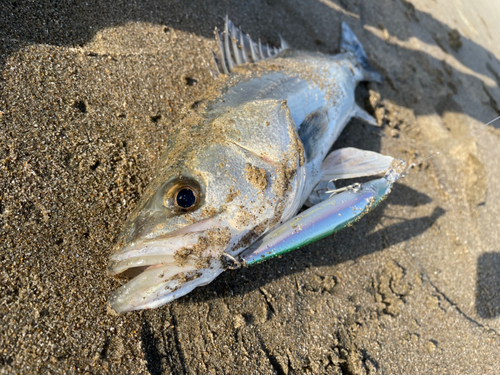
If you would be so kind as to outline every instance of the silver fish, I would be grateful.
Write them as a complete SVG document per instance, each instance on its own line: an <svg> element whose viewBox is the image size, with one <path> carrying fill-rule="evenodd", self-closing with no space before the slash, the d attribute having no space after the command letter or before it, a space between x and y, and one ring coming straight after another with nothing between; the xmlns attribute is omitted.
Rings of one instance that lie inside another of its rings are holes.
<svg viewBox="0 0 500 375"><path fill-rule="evenodd" d="M362 46L346 23L342 24L341 53L335 56L292 50L283 40L280 48L270 48L252 40L226 18L225 31L215 33L221 54L217 57L220 76L202 107L188 114L176 133L168 140L165 153L159 163L156 176L129 217L117 244L110 257L109 274L132 278L112 294L109 304L117 313L158 307L188 293L195 288L209 283L225 270L228 259L236 261L241 253L272 229L294 217L305 202L312 206L327 199L331 180L379 174L389 169L394 158L352 148L337 150L327 156L328 152L351 117L356 116L376 126L375 120L355 103L354 90L359 81L381 81L380 75L371 68Z"/></svg>

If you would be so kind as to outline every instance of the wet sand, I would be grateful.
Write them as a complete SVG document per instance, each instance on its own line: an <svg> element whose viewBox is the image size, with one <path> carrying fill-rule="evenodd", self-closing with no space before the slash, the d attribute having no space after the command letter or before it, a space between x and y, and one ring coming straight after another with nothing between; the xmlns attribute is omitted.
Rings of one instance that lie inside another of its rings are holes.
<svg viewBox="0 0 500 375"><path fill-rule="evenodd" d="M488 126L483 124L500 114L500 10L494 1L386 0L377 2L320 0L294 1L275 0L219 3L215 1L163 2L137 1L5 3L0 16L0 374L62 373L171 374L498 374L500 365L500 233L497 214L500 210L500 121ZM106 275L107 257L126 218L154 174L154 165L175 125L212 84L213 26L221 27L226 13L251 36L277 46L279 32L294 48L336 54L342 20L348 23L362 42L374 67L384 75L383 85L360 85L357 100L382 123L378 129L353 119L334 147L352 146L388 154L417 164L413 171L393 188L393 193L380 207L346 230L275 260L244 270L227 271L213 283L159 309L114 316L107 313L106 299L121 283Z"/></svg>

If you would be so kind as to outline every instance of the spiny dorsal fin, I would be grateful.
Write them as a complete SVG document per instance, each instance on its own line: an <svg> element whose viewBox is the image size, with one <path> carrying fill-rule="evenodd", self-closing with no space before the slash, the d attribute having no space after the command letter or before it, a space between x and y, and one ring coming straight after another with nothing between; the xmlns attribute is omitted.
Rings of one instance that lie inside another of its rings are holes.
<svg viewBox="0 0 500 375"><path fill-rule="evenodd" d="M235 66L246 63L251 62L255 63L262 60L276 56L280 52L290 47L279 34L281 45L279 48L274 47L270 48L268 44L264 47L259 38L258 42L254 42L248 34L244 35L240 28L236 28L234 24L229 19L226 15L224 31L215 29L215 36L219 49L220 56L214 56L217 67L220 73L229 74L233 70Z"/></svg>

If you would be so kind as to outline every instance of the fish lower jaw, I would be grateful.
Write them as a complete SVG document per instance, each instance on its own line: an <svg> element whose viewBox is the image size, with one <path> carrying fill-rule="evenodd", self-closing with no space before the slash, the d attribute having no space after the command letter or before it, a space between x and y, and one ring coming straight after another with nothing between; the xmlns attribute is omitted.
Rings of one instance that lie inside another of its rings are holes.
<svg viewBox="0 0 500 375"><path fill-rule="evenodd" d="M199 269L194 265L188 264L181 266L173 264L157 264L148 266L142 270L132 279L126 284L117 289L111 296L109 300L109 304L112 310L119 314L135 310L148 309L155 308L172 301L183 296L199 286L207 284L214 280L219 274L223 272L223 267L219 261L215 261L209 268Z"/></svg>

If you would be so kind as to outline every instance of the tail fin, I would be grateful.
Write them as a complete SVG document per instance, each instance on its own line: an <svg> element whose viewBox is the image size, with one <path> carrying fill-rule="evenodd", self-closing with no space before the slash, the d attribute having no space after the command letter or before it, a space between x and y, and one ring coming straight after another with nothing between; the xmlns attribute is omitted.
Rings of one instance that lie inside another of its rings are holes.
<svg viewBox="0 0 500 375"><path fill-rule="evenodd" d="M342 22L342 30L340 48L341 52L350 52L356 57L360 64L362 68L363 78L368 81L374 81L380 83L382 82L382 76L377 72L369 65L368 58L361 44L353 32L345 22Z"/></svg>

